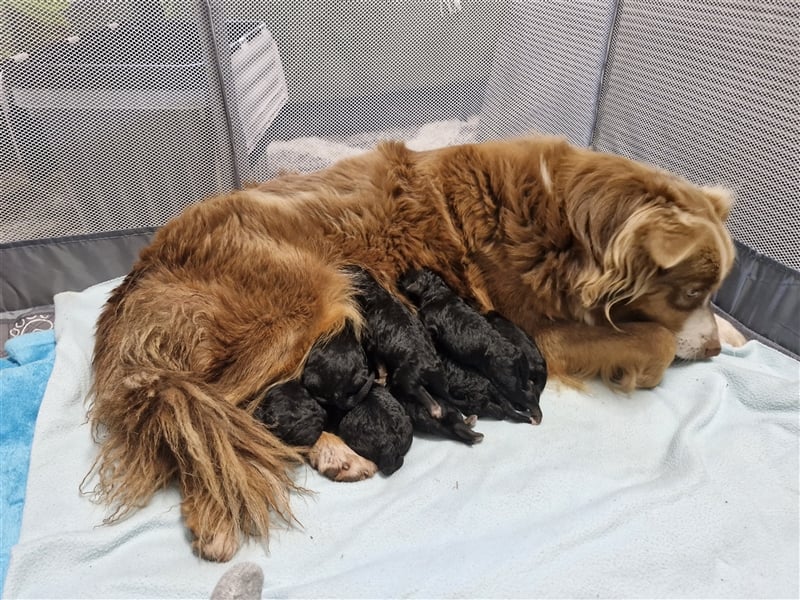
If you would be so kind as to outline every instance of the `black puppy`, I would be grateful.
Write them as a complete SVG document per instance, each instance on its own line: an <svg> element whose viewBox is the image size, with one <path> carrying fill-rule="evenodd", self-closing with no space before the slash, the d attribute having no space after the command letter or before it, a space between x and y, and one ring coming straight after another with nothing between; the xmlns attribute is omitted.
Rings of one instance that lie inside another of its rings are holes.
<svg viewBox="0 0 800 600"><path fill-rule="evenodd" d="M485 318L451 290L439 276L427 269L410 271L398 281L401 288L418 307L420 318L441 350L462 365L472 368L490 380L517 409L529 410L534 421L541 419L538 403L538 395L532 393L529 386L530 366L522 350L494 328Z"/></svg>
<svg viewBox="0 0 800 600"><path fill-rule="evenodd" d="M498 388L487 378L473 369L463 365L446 355L442 355L442 361L455 406L465 414L474 414L481 418L487 418L524 423L537 422L533 412L521 411L515 408Z"/></svg>
<svg viewBox="0 0 800 600"><path fill-rule="evenodd" d="M266 425L269 430L287 444L295 446L312 446L322 434L327 418L327 412L321 405L317 398L311 395L300 381L294 380L273 387L265 394L254 412L254 417Z"/></svg>
<svg viewBox="0 0 800 600"><path fill-rule="evenodd" d="M375 376L370 373L366 355L349 322L341 332L325 341L316 343L310 352L299 381L292 381L273 387L267 392L254 413L255 417L266 424L269 429L289 445L310 446L316 442L324 428L335 429L342 415L363 400L372 385Z"/></svg>
<svg viewBox="0 0 800 600"><path fill-rule="evenodd" d="M439 419L434 419L421 405L411 402L405 402L404 407L412 422L415 430L437 436L464 442L470 445L482 441L484 437L482 433L471 430L477 421L477 417L474 413L465 418L463 413L457 408L449 403L443 405L445 414Z"/></svg>
<svg viewBox="0 0 800 600"><path fill-rule="evenodd" d="M412 421L399 401L383 386L375 385L370 390L365 399L342 417L338 427L338 433L348 446L360 455L374 462L385 475L391 475L403 465L404 457L412 444L413 430Z"/></svg>
<svg viewBox="0 0 800 600"><path fill-rule="evenodd" d="M416 402L424 408L431 421L438 421L453 437L471 445L484 438L464 422L464 417L449 402L450 396L442 364L431 339L422 323L396 298L376 282L368 272L360 268L353 268L358 288L357 295L367 326L364 338L365 347L370 358L385 365L389 374L389 386L392 392L406 407L415 425L421 428L426 424L431 425L428 418L422 412L410 408L412 402Z"/></svg>
<svg viewBox="0 0 800 600"><path fill-rule="evenodd" d="M307 359L302 375L302 383L312 395L321 399L324 404L332 405L342 410L352 409L365 397L375 377L370 371L364 350L349 321L341 332L327 340L314 345Z"/></svg>
<svg viewBox="0 0 800 600"><path fill-rule="evenodd" d="M521 350L525 356L530 368L529 378L531 390L538 397L542 392L546 384L548 372L546 362L535 342L519 327L496 311L491 311L484 316L493 327Z"/></svg>

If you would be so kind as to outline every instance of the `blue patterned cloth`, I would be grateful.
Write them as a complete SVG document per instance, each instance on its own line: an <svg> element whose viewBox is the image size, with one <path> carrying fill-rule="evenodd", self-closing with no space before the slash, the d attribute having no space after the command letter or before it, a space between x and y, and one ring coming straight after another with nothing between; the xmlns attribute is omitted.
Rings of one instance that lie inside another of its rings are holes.
<svg viewBox="0 0 800 600"><path fill-rule="evenodd" d="M0 359L0 582L5 580L11 547L17 542L21 524L30 453L36 419L44 392L53 367L55 354L55 338L53 330L36 332L9 339L4 346L8 357Z"/></svg>

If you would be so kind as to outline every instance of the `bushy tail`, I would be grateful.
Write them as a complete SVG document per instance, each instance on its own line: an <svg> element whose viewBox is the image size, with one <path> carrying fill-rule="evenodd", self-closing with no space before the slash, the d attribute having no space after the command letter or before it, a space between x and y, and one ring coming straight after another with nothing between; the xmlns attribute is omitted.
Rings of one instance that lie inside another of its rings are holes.
<svg viewBox="0 0 800 600"><path fill-rule="evenodd" d="M148 369L127 377L107 396L98 390L90 412L100 450L92 473L97 474L96 497L114 506L114 512L106 521L113 521L147 502L154 492L176 477L180 483L184 498L182 508L186 523L195 535L194 547L200 555L211 560L229 560L237 549L242 535L267 536L272 513L289 522L293 518L289 505L289 492L300 491L291 478L291 469L302 462L302 453L284 444L244 410L233 405L190 374Z"/></svg>

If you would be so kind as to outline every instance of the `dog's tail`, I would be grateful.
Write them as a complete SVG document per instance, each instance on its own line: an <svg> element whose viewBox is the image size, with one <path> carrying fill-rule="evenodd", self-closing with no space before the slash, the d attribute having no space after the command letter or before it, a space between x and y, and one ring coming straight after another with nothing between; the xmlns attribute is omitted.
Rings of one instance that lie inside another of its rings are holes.
<svg viewBox="0 0 800 600"><path fill-rule="evenodd" d="M194 548L204 559L228 561L238 548L242 535L267 535L273 513L288 521L293 519L289 504L289 493L298 489L292 480L291 469L303 461L300 452L285 445L246 411L233 405L188 373L177 373L154 368L138 369L135 374L122 378L110 401L98 392L90 410L90 417L96 425L95 435L100 439L100 451L92 473L97 475L96 496L116 508L107 521L113 521L125 515L130 509L144 505L156 491L177 476L184 496L182 509L187 525L195 535Z"/></svg>

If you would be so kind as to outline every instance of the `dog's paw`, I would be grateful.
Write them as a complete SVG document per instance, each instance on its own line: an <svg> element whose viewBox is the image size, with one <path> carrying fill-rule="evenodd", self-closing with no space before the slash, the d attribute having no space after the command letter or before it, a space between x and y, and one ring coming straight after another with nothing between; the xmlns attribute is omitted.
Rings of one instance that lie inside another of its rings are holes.
<svg viewBox="0 0 800 600"><path fill-rule="evenodd" d="M347 446L344 441L336 435L324 432L309 452L308 459L312 467L331 480L347 482L358 481L372 477L378 470L377 464L359 455Z"/></svg>
<svg viewBox="0 0 800 600"><path fill-rule="evenodd" d="M747 343L747 339L729 322L715 313L715 318L717 325L720 343L734 347L741 347Z"/></svg>
<svg viewBox="0 0 800 600"><path fill-rule="evenodd" d="M239 549L239 536L232 532L220 532L206 540L196 539L192 542L192 546L195 553L202 558L210 561L221 562L229 562Z"/></svg>
<svg viewBox="0 0 800 600"><path fill-rule="evenodd" d="M672 363L672 359L660 360L660 357L642 356L636 363L623 366L619 365L613 366L601 373L601 377L613 387L621 391L630 392L636 389L652 389L660 384L668 367Z"/></svg>
<svg viewBox="0 0 800 600"><path fill-rule="evenodd" d="M188 493L184 489L184 498L181 504L181 509L186 527L190 530L193 536L192 549L196 555L206 560L218 562L226 562L232 559L238 550L241 542L241 537L235 524L230 521L229 517L218 511L219 505L212 501L210 495L196 493Z"/></svg>
<svg viewBox="0 0 800 600"><path fill-rule="evenodd" d="M626 341L625 362L605 365L601 371L601 377L612 386L626 392L636 389L650 389L659 385L667 369L674 361L676 350L676 339L673 333L664 327L650 323L633 323L625 325Z"/></svg>
<svg viewBox="0 0 800 600"><path fill-rule="evenodd" d="M603 373L602 378L606 381L614 388L627 393L637 389L650 389L655 387L660 383L663 378L664 370L652 369L654 370L642 370L636 367L626 366L615 366L610 368L608 374Z"/></svg>

